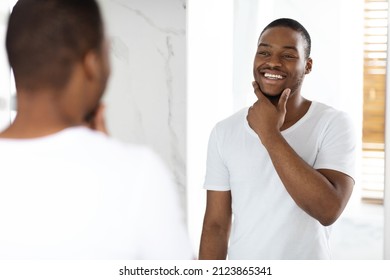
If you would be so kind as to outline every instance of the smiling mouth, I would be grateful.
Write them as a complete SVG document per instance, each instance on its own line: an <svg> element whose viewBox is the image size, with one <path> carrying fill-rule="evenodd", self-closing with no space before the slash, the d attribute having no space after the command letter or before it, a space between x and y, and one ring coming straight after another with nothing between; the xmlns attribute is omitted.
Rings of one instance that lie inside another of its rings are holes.
<svg viewBox="0 0 390 280"><path fill-rule="evenodd" d="M275 80L280 80L284 79L284 77L280 75L276 74L266 73L264 73L264 77L268 79Z"/></svg>

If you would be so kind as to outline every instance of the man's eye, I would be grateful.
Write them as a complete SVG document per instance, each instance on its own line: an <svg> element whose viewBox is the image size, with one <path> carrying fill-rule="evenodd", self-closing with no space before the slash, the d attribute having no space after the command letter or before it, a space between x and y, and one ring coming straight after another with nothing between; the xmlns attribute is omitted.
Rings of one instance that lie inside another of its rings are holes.
<svg viewBox="0 0 390 280"><path fill-rule="evenodd" d="M261 51L257 52L258 55L263 56L268 56L269 54L269 53L264 51Z"/></svg>
<svg viewBox="0 0 390 280"><path fill-rule="evenodd" d="M283 55L284 58L289 59L295 59L296 57L296 56L288 54Z"/></svg>

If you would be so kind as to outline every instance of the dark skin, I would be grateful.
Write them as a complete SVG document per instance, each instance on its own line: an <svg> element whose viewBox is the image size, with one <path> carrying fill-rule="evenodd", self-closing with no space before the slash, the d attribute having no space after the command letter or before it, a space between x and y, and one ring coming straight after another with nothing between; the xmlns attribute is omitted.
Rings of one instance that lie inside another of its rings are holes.
<svg viewBox="0 0 390 280"><path fill-rule="evenodd" d="M305 41L300 33L286 27L274 27L265 31L259 39L258 49L254 61L254 91L258 99L248 111L247 120L250 126L256 133L269 154L276 171L287 191L299 207L323 225L328 226L335 222L344 209L351 195L354 183L353 179L344 173L328 169L314 169L299 157L280 133L293 125L306 114L312 102L301 96L300 92L304 76L310 72L312 67L312 59L305 56ZM232 215L231 206L231 191L224 192L208 191L206 211L205 215L199 257L201 259L226 259Z"/></svg>
<svg viewBox="0 0 390 280"><path fill-rule="evenodd" d="M17 92L18 113L13 123L4 131L0 134L0 138L26 139L46 136L60 131L68 127L81 126L87 126L91 128L102 132L107 133L104 118L104 107L100 102L109 75L108 48L106 42L102 42L102 47L98 50L91 50L87 52L83 59L75 64L69 80L65 87L61 89L55 89L43 86L32 91L19 86L16 83Z"/></svg>

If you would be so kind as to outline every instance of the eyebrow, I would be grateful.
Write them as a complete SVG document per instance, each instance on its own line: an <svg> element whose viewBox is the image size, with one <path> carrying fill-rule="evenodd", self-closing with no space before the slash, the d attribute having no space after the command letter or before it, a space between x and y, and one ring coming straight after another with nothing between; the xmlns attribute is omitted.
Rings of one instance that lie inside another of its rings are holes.
<svg viewBox="0 0 390 280"><path fill-rule="evenodd" d="M290 49L298 52L298 49L294 46L283 46L282 48L286 49ZM268 44L264 43L260 43L258 46L258 47L262 46L263 47L267 47L272 48L272 46Z"/></svg>

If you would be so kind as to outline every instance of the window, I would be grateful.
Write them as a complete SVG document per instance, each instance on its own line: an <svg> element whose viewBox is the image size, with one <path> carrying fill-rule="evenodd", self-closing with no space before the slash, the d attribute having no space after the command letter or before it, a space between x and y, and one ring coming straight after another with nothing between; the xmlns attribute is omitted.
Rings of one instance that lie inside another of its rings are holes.
<svg viewBox="0 0 390 280"><path fill-rule="evenodd" d="M386 71L387 47L388 4L388 0L365 0L364 39L364 87L363 118L362 173L362 197L363 201L382 204L384 192L384 146L385 140L384 136L385 114Z"/></svg>

